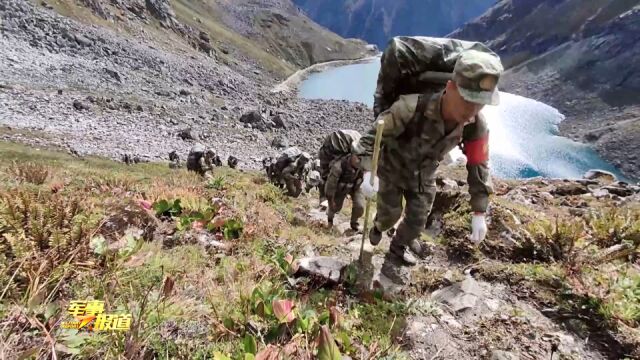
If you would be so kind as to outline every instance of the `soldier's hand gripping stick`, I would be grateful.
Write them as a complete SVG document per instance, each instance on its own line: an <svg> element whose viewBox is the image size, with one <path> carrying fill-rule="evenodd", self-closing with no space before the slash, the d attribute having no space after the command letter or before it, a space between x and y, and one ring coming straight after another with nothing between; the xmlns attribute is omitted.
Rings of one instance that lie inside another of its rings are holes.
<svg viewBox="0 0 640 360"><path fill-rule="evenodd" d="M384 120L376 120L376 134L373 154L371 171L370 184L373 188L377 174L377 171L379 155L384 127ZM361 262L363 258L364 246L367 236L369 232L368 225L369 225L370 213L371 200L369 197L366 202L362 241L360 249L359 260Z"/></svg>

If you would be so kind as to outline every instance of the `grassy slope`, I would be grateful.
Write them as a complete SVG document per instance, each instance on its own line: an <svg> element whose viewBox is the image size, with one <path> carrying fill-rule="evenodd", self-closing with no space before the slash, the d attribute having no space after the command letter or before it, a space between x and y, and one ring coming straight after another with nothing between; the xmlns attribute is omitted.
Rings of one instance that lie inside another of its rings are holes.
<svg viewBox="0 0 640 360"><path fill-rule="evenodd" d="M6 289L0 307L3 329L0 352L10 358L34 348L39 359L51 350L41 324L58 344L58 353L80 353L83 358L113 358L122 355L137 359L144 353L154 353L161 358L208 358L218 351L240 358L248 320L257 327L255 331L274 343L287 344L305 349L311 347L320 323L329 324L329 309L337 304L345 310L344 293L319 290L312 284L302 285L296 290L287 285L285 254L302 254L302 247L308 243L327 250L334 241L331 232L307 226L295 226L295 208L304 206L287 199L270 185L260 185L262 179L255 174L219 169L216 186L225 190L206 189L201 179L184 171L170 171L165 164L148 164L129 166L101 159L78 160L59 153L33 150L17 145L0 143L1 192L0 229L6 235L7 205L25 192L37 197L38 204L46 208L59 199L67 203L77 198L83 207L76 219L88 226L83 240L61 255L47 245L50 239L36 240L35 230L28 227L18 230L9 225L9 236L24 232L23 240L34 246L19 252L14 248L16 258L1 257L0 291ZM156 226L139 208L135 200L144 198L151 200L180 198L187 212L209 207L211 197L223 197L245 223L244 235L238 240L223 240L231 247L226 253L207 252L202 246L184 243L185 233L178 233L178 245L166 249L160 241L140 241L140 248L127 254L96 255L87 247L90 237L103 233L99 226L110 228L104 235L111 244L118 242L127 225L113 229L105 219L114 220L126 212L130 223L142 228ZM105 299L108 310L125 309L133 313L135 330L128 333L77 334L72 330L63 330L53 324L71 319L64 313L69 300L91 298ZM372 322L366 319L394 317L403 306L381 302L348 305L343 330L334 330L334 334L367 346L392 344L387 320ZM309 322L308 329L279 327L275 315L258 316L258 302L263 301L269 309L272 299L295 299L297 314ZM37 168L50 170L47 179L42 186L19 181L6 170L12 165L10 159L19 163L30 162ZM168 296L162 296L166 279L172 279L176 284ZM9 242L0 236L0 243L6 255ZM263 337L256 335L259 350L264 348ZM51 266L41 267L42 259L51 259ZM39 260L33 263L27 255L36 255ZM49 189L62 187L56 195ZM275 331L283 331L278 341ZM288 331L299 334L292 338Z"/></svg>
<svg viewBox="0 0 640 360"><path fill-rule="evenodd" d="M144 164L129 166L97 158L80 160L61 153L30 149L19 145L0 143L0 328L0 353L7 357L43 358L49 356L54 340L57 354L78 354L83 358L138 358L154 355L158 358L210 358L219 352L241 360L256 341L258 350L277 348L286 350L290 359L303 359L315 350L320 325L328 325L343 352L360 359L364 351L403 357L398 337L405 317L417 311L404 300L380 301L377 294L353 295L349 286L326 290L314 281L291 285L287 275L291 269L288 259L299 257L310 244L319 253L332 254L337 250L337 234L305 219L309 204L307 198L289 200L257 174L220 168L209 186L200 178L181 170L171 170L164 164ZM640 275L629 262L595 263L592 257L577 261L600 248L583 243L585 229L534 214L527 208L498 197L493 217L511 225L512 213L520 217L537 240L535 246L541 255L550 248L548 243L560 243L566 258L549 263L540 256L536 261L521 260L511 265L513 254L505 254L489 246L481 252L466 252L473 262L485 259L479 267L480 277L533 289L534 301L564 309L583 312L596 319L599 325L630 337L629 343L639 344L640 300ZM58 322L71 319L64 313L70 299L104 299L108 310L132 312L134 319L133 330L127 333L86 333L59 329ZM175 230L178 224L197 211L202 212L213 205L213 198L222 198L229 210L226 216L242 221L245 229L239 239L222 239L228 250L206 250L193 239L193 229ZM467 207L461 206L445 214L445 232L433 244L446 250L464 252L464 245L453 241L467 230ZM176 219L159 218L139 207L139 198L151 201L181 199L184 210ZM420 272L411 288L409 298L446 285L444 272ZM285 299L294 300L296 322L280 324L271 305ZM88 243L100 234L114 249L101 255L94 253ZM128 226L148 230L129 246L123 236ZM573 253L565 247L571 240L588 250ZM606 230L594 230L596 234L608 239ZM608 224L594 229L609 229Z"/></svg>

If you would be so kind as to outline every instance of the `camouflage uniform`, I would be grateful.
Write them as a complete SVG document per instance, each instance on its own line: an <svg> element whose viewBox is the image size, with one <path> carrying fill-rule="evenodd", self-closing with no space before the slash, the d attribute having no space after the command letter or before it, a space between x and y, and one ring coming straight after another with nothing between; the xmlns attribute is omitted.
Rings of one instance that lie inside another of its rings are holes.
<svg viewBox="0 0 640 360"><path fill-rule="evenodd" d="M354 130L338 130L328 135L325 139L318 153L318 158L320 162L320 167L319 171L322 179L323 185L320 186L320 195L321 203L325 196L324 192L325 188L324 183L326 182L329 175L332 162L337 159L352 152L352 144L360 139L361 135L360 133Z"/></svg>
<svg viewBox="0 0 640 360"><path fill-rule="evenodd" d="M327 212L327 216L329 224L333 224L333 220L336 213L342 209L344 201L348 194L351 198L353 204L351 218L351 226L353 230L358 230L358 219L364 215L365 199L360 189L363 173L360 168L353 167L350 161L351 156L348 155L333 161L328 178L325 185L325 193L329 202L329 206Z"/></svg>
<svg viewBox="0 0 640 360"><path fill-rule="evenodd" d="M206 149L202 144L196 144L190 151L187 160L187 170L196 172L202 176L210 176L210 173L214 166L215 153L210 149Z"/></svg>
<svg viewBox="0 0 640 360"><path fill-rule="evenodd" d="M230 155L227 160L227 163L230 168L235 169L237 166L239 162L239 160L235 157Z"/></svg>
<svg viewBox="0 0 640 360"><path fill-rule="evenodd" d="M404 216L392 240L390 251L401 257L408 245L415 252L420 252L421 248L417 239L428 218L435 196L435 172L446 155L459 144L464 144L463 152L467 155L468 182L472 211L483 214L487 209L489 195L493 192L488 168L488 129L486 121L481 113L470 122L457 124L454 129L447 129L440 109L444 91L428 91L421 94L402 95L392 106L379 114L378 119L385 120L378 173L380 180L374 230L381 232L390 229L402 216L402 199L406 201ZM496 84L502 69L499 60L486 55L478 56L476 52L469 52L464 61L456 63L453 78L462 97L469 101L479 103L494 103L498 100ZM362 155L363 167L369 168L376 132L375 127L360 139L355 152Z"/></svg>
<svg viewBox="0 0 640 360"><path fill-rule="evenodd" d="M306 193L309 193L311 189L316 188L320 189L319 188L322 183L320 172L317 170L312 169L308 173L305 179L305 189Z"/></svg>
<svg viewBox="0 0 640 360"><path fill-rule="evenodd" d="M302 184L304 177L304 173L308 163L311 157L306 153L301 153L293 162L288 165L283 169L280 177L282 182L286 185L287 193L289 196L298 197L302 191Z"/></svg>
<svg viewBox="0 0 640 360"><path fill-rule="evenodd" d="M181 167L180 157L179 156L175 150L169 153L169 158L170 162L169 167L173 169L176 169Z"/></svg>

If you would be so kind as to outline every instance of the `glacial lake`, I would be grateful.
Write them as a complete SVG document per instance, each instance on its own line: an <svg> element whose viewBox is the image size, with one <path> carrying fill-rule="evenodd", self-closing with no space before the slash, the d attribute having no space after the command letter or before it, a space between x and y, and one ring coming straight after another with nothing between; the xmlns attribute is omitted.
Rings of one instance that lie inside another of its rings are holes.
<svg viewBox="0 0 640 360"><path fill-rule="evenodd" d="M483 111L489 122L491 163L492 174L501 178L527 178L539 176L550 178L581 178L589 169L600 169L612 172L620 179L625 179L616 168L605 161L589 146L558 135L558 124L565 118L558 110L543 103L523 97L502 92L500 106L487 106ZM379 60L369 62L332 68L322 72L311 74L300 86L298 96L309 99L335 99L359 102L372 106L379 66ZM452 153L454 158L462 156L458 149Z"/></svg>

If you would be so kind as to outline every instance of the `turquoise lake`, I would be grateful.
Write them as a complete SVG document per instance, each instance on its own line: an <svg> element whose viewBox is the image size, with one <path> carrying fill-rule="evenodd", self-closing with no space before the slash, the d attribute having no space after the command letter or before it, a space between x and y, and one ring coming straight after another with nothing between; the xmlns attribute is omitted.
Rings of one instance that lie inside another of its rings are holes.
<svg viewBox="0 0 640 360"><path fill-rule="evenodd" d="M483 111L489 122L490 136L491 168L494 175L503 178L527 178L539 176L550 178L581 178L586 171L592 169L600 169L610 171L620 178L624 179L617 169L605 161L592 149L588 146L558 135L558 124L564 119L563 115L554 108L534 100L507 93L501 93L501 104L497 106L487 106ZM300 86L299 96L310 99L335 99L361 102L371 107L379 68L379 60L365 63L346 65L310 75ZM462 156L459 152L452 153L454 158Z"/></svg>

